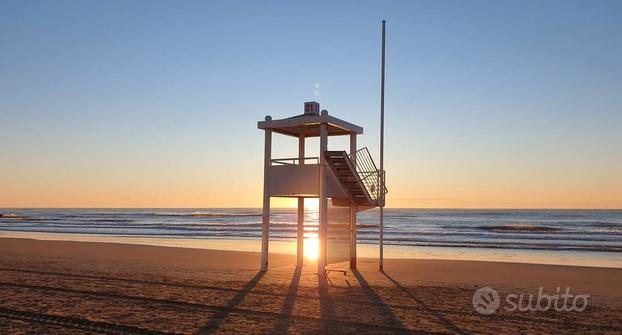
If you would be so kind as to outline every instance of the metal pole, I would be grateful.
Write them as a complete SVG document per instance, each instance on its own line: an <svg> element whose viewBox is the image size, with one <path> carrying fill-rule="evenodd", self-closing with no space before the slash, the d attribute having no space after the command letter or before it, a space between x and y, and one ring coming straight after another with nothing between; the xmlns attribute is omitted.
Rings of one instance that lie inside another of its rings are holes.
<svg viewBox="0 0 622 335"><path fill-rule="evenodd" d="M379 270L383 272L383 254L384 232L384 212L385 198L384 191L385 187L384 180L384 102L385 80L385 27L386 21L382 20L382 45L381 68L381 109L380 132L380 213L379 236Z"/></svg>

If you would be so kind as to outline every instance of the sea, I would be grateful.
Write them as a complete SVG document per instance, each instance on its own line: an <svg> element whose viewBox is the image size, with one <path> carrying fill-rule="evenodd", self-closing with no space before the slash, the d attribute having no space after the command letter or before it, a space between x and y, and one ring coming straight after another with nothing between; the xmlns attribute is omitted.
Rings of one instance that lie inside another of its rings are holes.
<svg viewBox="0 0 622 335"><path fill-rule="evenodd" d="M607 266L622 267L622 210L561 210L447 209L400 209L386 208L384 219L384 243L389 253L397 258L412 258L444 255L451 258L478 259L477 255L485 255L493 260L538 262L544 263ZM113 238L156 239L162 241L169 239L203 241L227 240L259 242L261 235L261 208L160 209L0 209L0 233L36 233L40 236L55 234L66 236L95 236ZM296 234L296 208L271 209L270 237L273 241L294 242ZM379 225L379 211L376 209L357 213L358 246L372 255L378 243ZM313 209L305 209L305 237L311 239L317 235L318 213Z"/></svg>

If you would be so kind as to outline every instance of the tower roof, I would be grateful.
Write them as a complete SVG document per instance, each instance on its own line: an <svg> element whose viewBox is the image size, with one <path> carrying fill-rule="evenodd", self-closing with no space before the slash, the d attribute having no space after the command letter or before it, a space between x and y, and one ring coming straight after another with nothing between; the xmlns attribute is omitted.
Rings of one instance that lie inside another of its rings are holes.
<svg viewBox="0 0 622 335"><path fill-rule="evenodd" d="M323 114L303 114L292 117L282 119L274 120L267 116L265 121L258 121L258 129L270 129L275 132L286 135L298 137L303 134L306 137L316 137L320 136L320 123L327 123L328 127L328 136L347 135L352 133L363 134L363 128L329 115L323 111Z"/></svg>

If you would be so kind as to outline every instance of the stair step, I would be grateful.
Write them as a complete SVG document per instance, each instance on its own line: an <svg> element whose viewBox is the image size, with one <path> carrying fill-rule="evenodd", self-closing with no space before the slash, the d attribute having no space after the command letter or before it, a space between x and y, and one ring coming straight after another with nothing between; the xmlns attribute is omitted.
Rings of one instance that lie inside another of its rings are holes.
<svg viewBox="0 0 622 335"><path fill-rule="evenodd" d="M327 152L325 156L328 164L337 178L344 188L350 195L352 201L358 205L367 206L371 206L370 200L366 190L365 185L359 178L359 174L356 170L353 163L350 161L350 157L343 151L338 152L334 151L330 152Z"/></svg>

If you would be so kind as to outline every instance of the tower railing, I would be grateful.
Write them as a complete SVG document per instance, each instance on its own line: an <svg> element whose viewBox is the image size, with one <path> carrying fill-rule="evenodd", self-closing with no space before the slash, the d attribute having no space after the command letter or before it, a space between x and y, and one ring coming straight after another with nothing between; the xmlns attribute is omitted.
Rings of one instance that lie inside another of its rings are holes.
<svg viewBox="0 0 622 335"><path fill-rule="evenodd" d="M299 165L301 159L299 158L279 158L277 159L272 159L271 161L271 165ZM319 157L305 157L302 159L304 163L305 164L319 164Z"/></svg>
<svg viewBox="0 0 622 335"><path fill-rule="evenodd" d="M381 172L377 167L367 147L364 147L349 156L351 161L355 162L356 171L359 175L361 181L366 189L372 200L377 200L382 198L382 196L388 192L387 188L385 186L382 194L380 190L381 186Z"/></svg>

